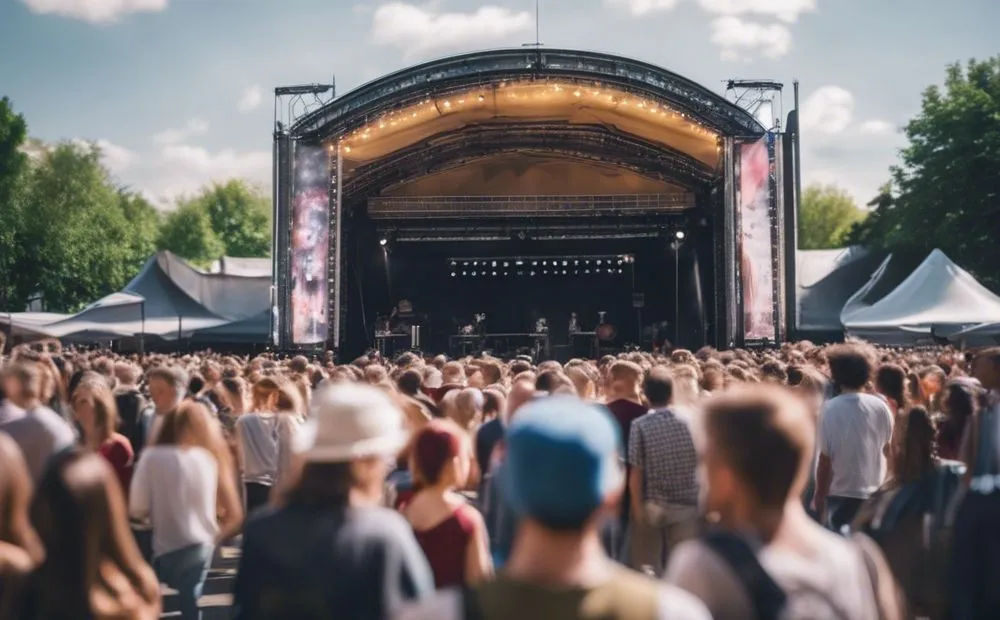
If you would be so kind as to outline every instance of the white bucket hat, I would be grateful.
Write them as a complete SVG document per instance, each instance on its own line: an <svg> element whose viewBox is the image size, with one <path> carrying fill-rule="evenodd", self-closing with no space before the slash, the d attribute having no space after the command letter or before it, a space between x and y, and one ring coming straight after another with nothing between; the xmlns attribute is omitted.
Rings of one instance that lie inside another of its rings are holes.
<svg viewBox="0 0 1000 620"><path fill-rule="evenodd" d="M375 388L358 384L337 384L320 389L312 398L311 418L300 430L296 437L296 451L308 462L344 462L359 458L371 456L394 455L401 450L408 440L408 435L404 429L402 412L385 393Z"/></svg>

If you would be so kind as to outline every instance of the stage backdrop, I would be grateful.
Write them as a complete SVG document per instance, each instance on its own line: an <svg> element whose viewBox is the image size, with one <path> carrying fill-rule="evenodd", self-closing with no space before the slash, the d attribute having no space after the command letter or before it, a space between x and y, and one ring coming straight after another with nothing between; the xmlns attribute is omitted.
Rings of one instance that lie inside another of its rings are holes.
<svg viewBox="0 0 1000 620"><path fill-rule="evenodd" d="M737 235L740 258L739 266L742 288L743 334L745 343L774 342L778 339L776 310L777 294L775 284L775 248L776 180L773 164L774 160L773 135L769 134L760 140L748 143L737 144L738 173L737 178Z"/></svg>
<svg viewBox="0 0 1000 620"><path fill-rule="evenodd" d="M324 146L307 146L299 144L295 146L292 206L291 266L291 296L292 340L294 346L314 346L324 343L328 334L327 311L327 257L329 245L329 156Z"/></svg>

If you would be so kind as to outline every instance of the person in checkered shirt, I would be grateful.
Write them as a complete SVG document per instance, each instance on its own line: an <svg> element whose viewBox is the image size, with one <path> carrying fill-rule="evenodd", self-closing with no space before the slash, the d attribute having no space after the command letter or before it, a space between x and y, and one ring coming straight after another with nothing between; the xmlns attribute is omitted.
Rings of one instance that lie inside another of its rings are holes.
<svg viewBox="0 0 1000 620"><path fill-rule="evenodd" d="M654 367L644 381L644 391L651 408L650 412L633 422L628 445L629 479L631 503L631 567L641 570L651 570L659 576L665 567L669 549L697 534L699 521L698 502L699 489L696 477L697 455L691 431L687 422L672 409L673 380L667 367Z"/></svg>

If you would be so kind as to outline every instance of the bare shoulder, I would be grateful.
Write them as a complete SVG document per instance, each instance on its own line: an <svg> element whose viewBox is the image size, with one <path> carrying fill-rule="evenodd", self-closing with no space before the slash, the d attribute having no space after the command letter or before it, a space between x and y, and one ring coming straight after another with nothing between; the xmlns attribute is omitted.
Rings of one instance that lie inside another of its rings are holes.
<svg viewBox="0 0 1000 620"><path fill-rule="evenodd" d="M669 584L664 584L661 590L658 605L658 620L711 620L712 616L703 602L692 594Z"/></svg>
<svg viewBox="0 0 1000 620"><path fill-rule="evenodd" d="M407 605L400 609L394 616L394 620L462 620L462 604L460 590L449 589L437 592L429 598L421 602Z"/></svg>

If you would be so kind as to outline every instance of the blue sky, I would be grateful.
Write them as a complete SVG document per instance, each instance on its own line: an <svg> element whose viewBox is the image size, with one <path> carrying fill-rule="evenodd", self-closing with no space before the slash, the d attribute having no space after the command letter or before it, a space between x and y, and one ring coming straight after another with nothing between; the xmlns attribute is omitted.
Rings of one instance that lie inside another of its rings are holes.
<svg viewBox="0 0 1000 620"><path fill-rule="evenodd" d="M339 92L421 60L476 49L511 46L534 40L534 0L432 0L428 2L337 0L0 0L0 95L9 95L28 121L31 135L46 141L77 139L98 141L106 150L106 163L120 181L144 192L162 206L212 180L241 176L263 185L269 184L273 89L276 85L336 79ZM792 109L791 81L802 81L805 181L836 182L864 203L884 180L903 142L898 130L919 108L921 90L942 80L946 63L1000 54L1000 3L995 0L728 0L541 0L541 40L548 46L602 50L656 63L721 92L727 78L767 78L785 82L784 109Z"/></svg>

